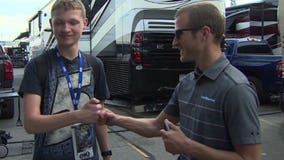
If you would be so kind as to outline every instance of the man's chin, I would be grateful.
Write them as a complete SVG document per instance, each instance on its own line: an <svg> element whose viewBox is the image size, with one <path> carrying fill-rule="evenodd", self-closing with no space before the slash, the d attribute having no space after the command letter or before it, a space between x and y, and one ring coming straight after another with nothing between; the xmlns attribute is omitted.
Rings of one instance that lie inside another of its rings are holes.
<svg viewBox="0 0 284 160"><path fill-rule="evenodd" d="M57 43L62 47L66 47L64 48L69 47L70 47L75 43L71 42L61 42L63 43Z"/></svg>
<svg viewBox="0 0 284 160"><path fill-rule="evenodd" d="M192 59L187 59L182 56L180 56L180 62L183 63L190 63L195 61Z"/></svg>
<svg viewBox="0 0 284 160"><path fill-rule="evenodd" d="M187 61L185 57L184 56L184 52L180 51L180 62L182 63L186 63Z"/></svg>

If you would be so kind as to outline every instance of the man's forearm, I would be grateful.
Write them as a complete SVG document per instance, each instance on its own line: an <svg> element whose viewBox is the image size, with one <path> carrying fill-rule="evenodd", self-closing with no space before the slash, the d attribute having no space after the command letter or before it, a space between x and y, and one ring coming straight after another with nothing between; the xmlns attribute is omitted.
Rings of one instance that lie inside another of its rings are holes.
<svg viewBox="0 0 284 160"><path fill-rule="evenodd" d="M108 129L106 125L96 125L97 138L99 143L100 150L103 152L103 151L107 151L111 149L109 145L108 134ZM103 160L110 159L110 156L106 156L108 157L102 157L105 159Z"/></svg>
<svg viewBox="0 0 284 160"><path fill-rule="evenodd" d="M58 114L52 115L47 115L29 116L30 117L26 116L25 115L24 126L27 132L31 134L48 132L64 127L68 126L78 122L79 120L76 118L75 113L76 115L75 111L70 111L72 112L66 112Z"/></svg>
<svg viewBox="0 0 284 160"><path fill-rule="evenodd" d="M116 125L120 126L136 133L145 137L153 137L160 136L160 132L161 126L157 124L154 123L158 123L154 120L156 119L146 118L135 118L123 116L118 116L118 118L113 123Z"/></svg>
<svg viewBox="0 0 284 160"><path fill-rule="evenodd" d="M108 130L106 125L96 125L97 138L98 140L101 151L105 151L110 149L109 145L108 136L108 132L107 132Z"/></svg>

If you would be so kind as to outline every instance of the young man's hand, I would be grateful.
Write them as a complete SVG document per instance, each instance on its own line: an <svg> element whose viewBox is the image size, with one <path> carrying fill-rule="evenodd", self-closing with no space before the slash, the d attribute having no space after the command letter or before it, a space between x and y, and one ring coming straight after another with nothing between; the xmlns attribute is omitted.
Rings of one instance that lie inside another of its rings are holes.
<svg viewBox="0 0 284 160"><path fill-rule="evenodd" d="M105 108L103 109L99 112L99 115L98 124L103 125L114 125L114 123L119 116L120 115L116 114L110 110Z"/></svg>
<svg viewBox="0 0 284 160"><path fill-rule="evenodd" d="M81 123L87 123L85 124L92 123L97 123L100 115L100 113L103 109L103 104L100 102L101 101L95 98L92 98L89 102L84 105L79 111L78 109L78 119L79 119Z"/></svg>

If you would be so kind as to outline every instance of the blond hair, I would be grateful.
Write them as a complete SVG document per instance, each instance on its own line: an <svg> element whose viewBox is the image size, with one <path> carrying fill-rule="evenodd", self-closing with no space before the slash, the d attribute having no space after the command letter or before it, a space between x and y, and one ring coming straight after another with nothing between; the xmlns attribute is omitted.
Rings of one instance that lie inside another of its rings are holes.
<svg viewBox="0 0 284 160"><path fill-rule="evenodd" d="M176 17L182 14L186 13L189 20L188 28L200 29L204 26L207 26L211 28L212 32L212 33L215 37L216 42L219 43L223 40L223 36L225 31L225 20L224 16L220 13L219 9L214 5L210 3L206 2L200 2L195 4L189 5L179 9L176 14Z"/></svg>
<svg viewBox="0 0 284 160"><path fill-rule="evenodd" d="M86 18L86 10L84 4L80 1L82 0L56 0L51 9L51 17L55 16L54 15L54 11L61 9L68 10L81 10L82 14L82 17L85 18Z"/></svg>

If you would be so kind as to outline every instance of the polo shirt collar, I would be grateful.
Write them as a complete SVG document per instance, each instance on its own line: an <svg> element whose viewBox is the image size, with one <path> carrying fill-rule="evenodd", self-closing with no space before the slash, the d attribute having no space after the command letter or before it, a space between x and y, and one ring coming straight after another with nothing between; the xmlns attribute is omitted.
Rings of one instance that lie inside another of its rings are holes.
<svg viewBox="0 0 284 160"><path fill-rule="evenodd" d="M230 64L229 60L227 59L225 55L222 55L214 64L203 73L203 75L209 78L209 79L216 80L216 79L220 74L226 67L229 63Z"/></svg>

